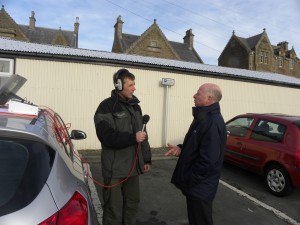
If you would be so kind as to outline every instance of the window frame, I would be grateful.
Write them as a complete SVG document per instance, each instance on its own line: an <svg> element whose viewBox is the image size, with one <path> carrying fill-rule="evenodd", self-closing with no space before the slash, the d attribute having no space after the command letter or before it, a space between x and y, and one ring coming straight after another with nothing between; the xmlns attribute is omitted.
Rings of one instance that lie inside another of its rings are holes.
<svg viewBox="0 0 300 225"><path fill-rule="evenodd" d="M14 59L4 58L0 58L0 76L11 76L14 72ZM4 65L5 62L8 62L9 64L8 68L8 72L4 71L2 71L1 66Z"/></svg>
<svg viewBox="0 0 300 225"><path fill-rule="evenodd" d="M268 52L264 52L264 64L268 64Z"/></svg>
<svg viewBox="0 0 300 225"><path fill-rule="evenodd" d="M279 143L283 141L284 136L287 129L287 126L283 124L273 121L266 119L262 119L262 118L257 120L255 126L254 126L252 131L250 137L251 140L267 142L275 143ZM266 132L261 132L261 130L258 134L259 127L263 124L268 124L269 130ZM281 134L278 130L278 127L280 126L284 127L284 130Z"/></svg>
<svg viewBox="0 0 300 225"><path fill-rule="evenodd" d="M233 119L226 123L227 134L231 136L242 137L246 137L252 124L254 120L254 117L250 117L240 117Z"/></svg>
<svg viewBox="0 0 300 225"><path fill-rule="evenodd" d="M261 51L260 54L260 63L263 63L264 61L264 51Z"/></svg>

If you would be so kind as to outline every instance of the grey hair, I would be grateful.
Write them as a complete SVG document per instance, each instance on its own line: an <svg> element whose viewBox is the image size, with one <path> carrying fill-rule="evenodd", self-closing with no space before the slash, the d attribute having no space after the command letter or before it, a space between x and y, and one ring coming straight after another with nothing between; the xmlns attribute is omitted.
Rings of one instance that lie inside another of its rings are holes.
<svg viewBox="0 0 300 225"><path fill-rule="evenodd" d="M221 90L219 86L215 84L210 84L210 86L207 91L210 96L212 97L215 102L219 102L222 98L222 94Z"/></svg>

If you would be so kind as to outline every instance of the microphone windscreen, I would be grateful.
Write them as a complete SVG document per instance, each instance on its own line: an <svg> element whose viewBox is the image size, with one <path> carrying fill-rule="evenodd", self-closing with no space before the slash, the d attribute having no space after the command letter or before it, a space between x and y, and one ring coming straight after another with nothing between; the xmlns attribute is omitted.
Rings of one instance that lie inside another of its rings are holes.
<svg viewBox="0 0 300 225"><path fill-rule="evenodd" d="M146 115L143 116L143 124L147 124L150 119L150 116L146 114Z"/></svg>

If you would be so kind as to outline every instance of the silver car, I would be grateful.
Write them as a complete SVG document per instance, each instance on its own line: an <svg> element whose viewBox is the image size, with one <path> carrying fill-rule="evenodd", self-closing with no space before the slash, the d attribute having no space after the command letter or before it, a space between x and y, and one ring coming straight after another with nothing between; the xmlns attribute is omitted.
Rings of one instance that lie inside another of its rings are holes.
<svg viewBox="0 0 300 225"><path fill-rule="evenodd" d="M68 128L58 114L50 109L42 108L28 103L16 95L16 91L21 87L24 82L24 78L14 74L0 89L0 202L0 225L7 225L87 225L98 224L90 196L89 189L87 183L87 173L75 148L71 140L86 139L86 134L78 130L72 130L69 135Z"/></svg>

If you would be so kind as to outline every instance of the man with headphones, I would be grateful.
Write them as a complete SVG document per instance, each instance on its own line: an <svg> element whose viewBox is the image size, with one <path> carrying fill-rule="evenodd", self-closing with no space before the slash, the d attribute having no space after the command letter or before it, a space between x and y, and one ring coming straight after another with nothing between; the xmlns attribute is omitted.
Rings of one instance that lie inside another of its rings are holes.
<svg viewBox="0 0 300 225"><path fill-rule="evenodd" d="M100 103L94 115L94 120L97 136L102 146L101 158L102 174L104 182L103 189L103 225L119 225L119 213L122 212L122 225L135 225L138 208L138 204L140 199L139 186L139 175L150 170L151 160L151 152L146 131L143 131L143 123L141 107L139 105L139 100L133 95L135 90L135 76L126 69L120 69L114 74L113 79L115 89L111 91L111 96Z"/></svg>

